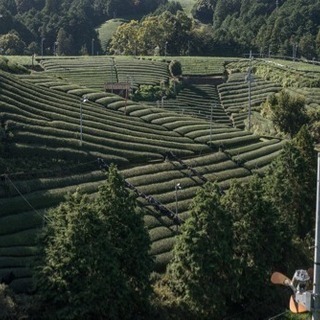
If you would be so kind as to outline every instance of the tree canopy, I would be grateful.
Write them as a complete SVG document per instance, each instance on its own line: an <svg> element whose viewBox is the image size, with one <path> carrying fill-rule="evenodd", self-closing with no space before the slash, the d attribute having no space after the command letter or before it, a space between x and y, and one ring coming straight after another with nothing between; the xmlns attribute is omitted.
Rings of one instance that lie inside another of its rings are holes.
<svg viewBox="0 0 320 320"><path fill-rule="evenodd" d="M2 36L12 30L18 32L23 42L28 46L33 42L38 44L37 52L40 53L40 45L43 38L47 54L53 53L53 45L57 40L57 35L60 29L64 29L73 39L73 54L80 54L85 46L89 52L91 40L95 38L96 52L102 52L95 29L108 19L115 18L135 19L139 25L139 33L151 38L151 44L140 35L139 39L132 38L138 45L137 51L143 53L154 54L150 47L155 45L153 38L154 28L153 23L159 23L158 33L159 39L158 44L163 54L164 41L168 41L169 53L174 54L220 55L242 55L251 51L262 55L277 54L288 56L297 56L309 59L319 58L320 53L319 28L320 0L280 0L276 1L260 0L197 0L192 10L193 20L190 28L190 18L177 13L182 10L181 4L175 1L159 0L146 0L142 1L130 0L78 0L34 0L30 1L22 0L0 0L0 27ZM118 32L127 33L126 39L132 35L132 28L126 28ZM163 24L160 17L164 14L172 14L166 18L169 25ZM125 53L121 48L122 44L114 41L112 45L114 50L116 45ZM188 51L186 51L185 31L187 31ZM143 31L140 27L145 19L149 22L144 24ZM172 32L172 23L176 29L176 33ZM153 15L156 19L152 20L149 15ZM128 52L133 52L132 47Z"/></svg>
<svg viewBox="0 0 320 320"><path fill-rule="evenodd" d="M148 310L148 299L151 291L149 278L152 267L152 261L148 253L150 242L141 214L136 211L135 199L125 188L123 179L119 174L115 167L111 167L107 176L107 181L100 189L97 199L90 199L78 192L69 196L67 200L57 208L50 211L46 217L47 223L39 242L40 253L35 269L35 280L37 292L46 309L46 315L60 319L96 319L100 318L117 319L130 319Z"/></svg>
<svg viewBox="0 0 320 320"><path fill-rule="evenodd" d="M231 294L230 277L232 266L232 227L231 216L223 207L220 202L220 191L218 186L207 183L204 188L199 190L193 202L190 213L190 217L182 227L181 235L179 235L173 252L174 258L168 269L169 277L169 284L173 292L179 296L184 304L193 313L194 318L209 319L222 319L226 311L226 298Z"/></svg>

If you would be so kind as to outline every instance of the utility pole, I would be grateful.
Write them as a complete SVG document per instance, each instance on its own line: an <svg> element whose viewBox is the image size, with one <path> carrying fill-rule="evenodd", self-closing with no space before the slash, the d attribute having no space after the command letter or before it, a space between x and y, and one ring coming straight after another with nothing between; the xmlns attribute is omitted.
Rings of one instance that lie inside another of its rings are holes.
<svg viewBox="0 0 320 320"><path fill-rule="evenodd" d="M251 126L251 83L254 79L253 80L252 69L252 53L250 50L250 62L248 70L248 73L246 77L246 81L248 82L248 129L250 132Z"/></svg>
<svg viewBox="0 0 320 320"><path fill-rule="evenodd" d="M175 186L175 205L176 203L175 208L175 214L177 218L178 216L178 190L181 190L182 188L180 183L177 183Z"/></svg>
<svg viewBox="0 0 320 320"><path fill-rule="evenodd" d="M59 43L60 42L56 41L54 43L54 48L53 52L56 57L57 54L57 47Z"/></svg>
<svg viewBox="0 0 320 320"><path fill-rule="evenodd" d="M166 97L168 96L162 96L161 99L161 108L165 107L164 106L164 99L168 98Z"/></svg>
<svg viewBox="0 0 320 320"><path fill-rule="evenodd" d="M80 146L82 146L83 138L83 111L82 113L83 103L84 103L90 100L85 96L86 97L81 98L80 101Z"/></svg>
<svg viewBox="0 0 320 320"><path fill-rule="evenodd" d="M213 104L211 104L211 108L210 121L210 148L212 144L212 130L213 114ZM216 108L216 103L215 106Z"/></svg>
<svg viewBox="0 0 320 320"><path fill-rule="evenodd" d="M312 313L312 320L320 320L320 252L319 247L320 243L320 212L319 214L320 206L320 152L318 149L317 164L317 189L316 214L315 237L314 261L313 292L313 299L314 307Z"/></svg>
<svg viewBox="0 0 320 320"><path fill-rule="evenodd" d="M91 54L93 57L94 53L94 46L95 40L96 39L92 38L91 47Z"/></svg>
<svg viewBox="0 0 320 320"><path fill-rule="evenodd" d="M292 58L294 62L296 59L298 44L297 43L293 43L293 57Z"/></svg>
<svg viewBox="0 0 320 320"><path fill-rule="evenodd" d="M45 39L43 36L41 39L41 56L45 55L44 54L44 43Z"/></svg>
<svg viewBox="0 0 320 320"><path fill-rule="evenodd" d="M268 58L272 57L271 56L271 45L269 45L268 54Z"/></svg>
<svg viewBox="0 0 320 320"><path fill-rule="evenodd" d="M127 106L129 95L130 94L132 93L133 81L131 76L127 75L126 78L126 83L125 100L125 108L124 113L126 116L127 112ZM129 77L130 79L130 84L129 81Z"/></svg>
<svg viewBox="0 0 320 320"><path fill-rule="evenodd" d="M113 85L114 83L113 78L114 64L114 60L115 59L111 58L111 62L110 66L111 72L111 85L112 83L111 89L111 93L113 93Z"/></svg>
<svg viewBox="0 0 320 320"><path fill-rule="evenodd" d="M126 79L126 83L125 98L125 106L124 113L126 116L127 110L128 95L129 93L129 76L127 75Z"/></svg>

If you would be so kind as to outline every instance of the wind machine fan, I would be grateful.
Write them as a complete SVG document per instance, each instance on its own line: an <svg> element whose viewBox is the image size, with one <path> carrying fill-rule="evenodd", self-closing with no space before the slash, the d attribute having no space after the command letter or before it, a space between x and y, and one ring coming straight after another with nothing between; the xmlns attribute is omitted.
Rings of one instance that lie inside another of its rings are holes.
<svg viewBox="0 0 320 320"><path fill-rule="evenodd" d="M295 271L292 279L290 279L282 273L278 272L274 272L271 277L271 282L274 284L278 284L283 285L288 287L292 290L292 294L290 298L289 308L292 313L303 313L311 311L313 307L313 295L312 290L308 290L312 285L313 269L311 268L307 270L300 269Z"/></svg>

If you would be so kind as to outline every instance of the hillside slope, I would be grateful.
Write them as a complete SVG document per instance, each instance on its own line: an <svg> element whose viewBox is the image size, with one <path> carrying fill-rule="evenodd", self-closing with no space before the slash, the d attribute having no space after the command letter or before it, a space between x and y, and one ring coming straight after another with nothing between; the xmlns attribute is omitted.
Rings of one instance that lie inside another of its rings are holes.
<svg viewBox="0 0 320 320"><path fill-rule="evenodd" d="M277 139L267 139L227 125L125 100L120 97L67 82L63 79L49 77L47 73L34 74L29 76L15 76L0 72L0 116L4 138L1 151L0 211L0 277L13 270L16 278L11 285L18 291L24 291L31 286L31 264L36 252L35 242L37 231L44 225L43 215L46 210L59 204L68 193L80 188L93 196L104 179L103 166L113 162L118 165L130 188L136 193L140 204L146 209L145 221L152 241L151 254L156 260L156 270L162 271L169 260L176 233L178 229L177 222L183 222L188 216L188 207L197 189L207 181L217 181L222 189L228 188L232 179L248 179L252 173L263 173L270 162L281 150L282 142ZM80 145L80 122L81 108L83 121L83 141ZM179 182L182 187L175 202L175 185ZM90 101L81 102L85 95Z"/></svg>

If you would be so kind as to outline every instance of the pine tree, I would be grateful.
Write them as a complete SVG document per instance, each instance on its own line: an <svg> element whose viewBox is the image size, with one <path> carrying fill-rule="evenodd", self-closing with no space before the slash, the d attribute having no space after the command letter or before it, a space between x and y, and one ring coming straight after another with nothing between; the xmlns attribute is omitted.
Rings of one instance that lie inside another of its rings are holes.
<svg viewBox="0 0 320 320"><path fill-rule="evenodd" d="M202 319L221 319L226 311L226 299L230 296L229 276L231 271L232 249L231 219L229 214L223 208L220 204L220 199L219 188L215 185L207 183L204 188L199 190L192 204L190 213L190 217L181 228L181 235L178 236L173 251L173 259L168 268L169 287L177 297L190 311L195 318Z"/></svg>

